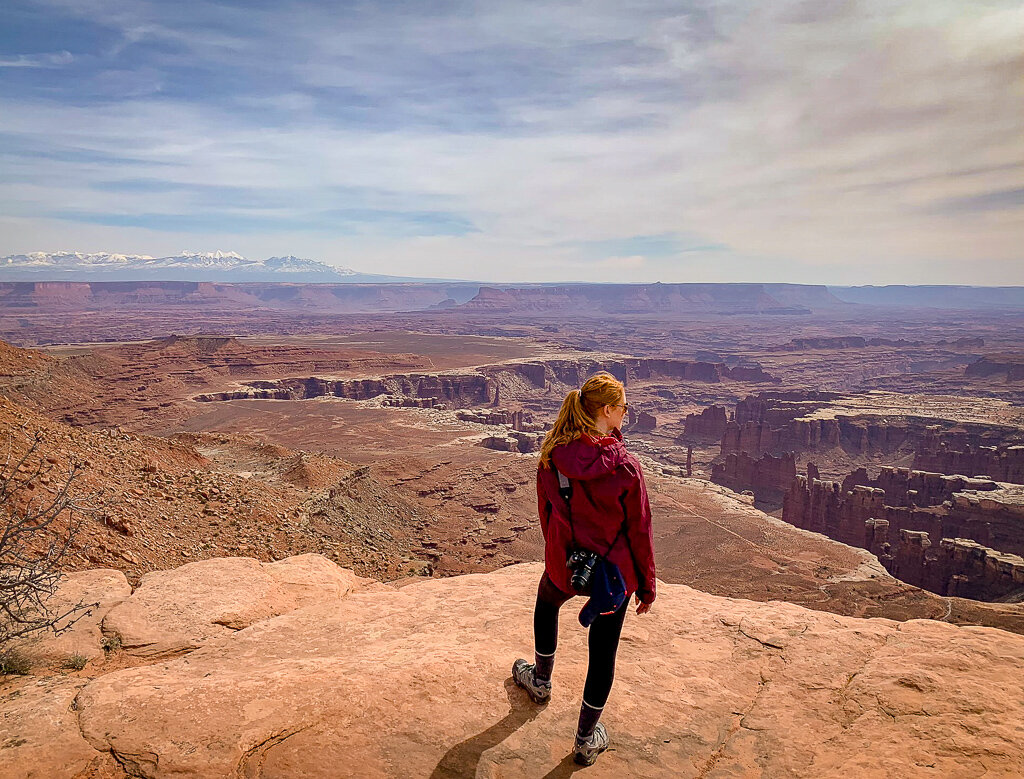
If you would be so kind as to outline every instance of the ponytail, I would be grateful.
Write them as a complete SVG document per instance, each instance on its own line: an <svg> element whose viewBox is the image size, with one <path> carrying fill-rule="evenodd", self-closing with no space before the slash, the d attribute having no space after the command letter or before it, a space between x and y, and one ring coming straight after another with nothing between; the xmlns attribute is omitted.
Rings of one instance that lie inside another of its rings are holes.
<svg viewBox="0 0 1024 779"><path fill-rule="evenodd" d="M540 467L551 468L551 452L555 447L566 444L585 435L600 437L601 433L597 430L595 416L597 411L603 406L621 403L625 396L624 385L608 373L603 372L590 377L581 388L570 391L564 399L554 423L542 443L540 457Z"/></svg>

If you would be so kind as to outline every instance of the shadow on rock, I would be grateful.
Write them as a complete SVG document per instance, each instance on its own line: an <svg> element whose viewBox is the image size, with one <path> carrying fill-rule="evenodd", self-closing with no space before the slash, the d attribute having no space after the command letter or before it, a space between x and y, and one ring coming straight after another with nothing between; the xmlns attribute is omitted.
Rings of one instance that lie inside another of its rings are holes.
<svg viewBox="0 0 1024 779"><path fill-rule="evenodd" d="M538 716L544 708L535 704L518 688L510 676L504 684L510 707L509 713L484 731L457 744L447 751L431 774L431 779L451 779L455 777L474 777L483 753L501 743L515 731Z"/></svg>
<svg viewBox="0 0 1024 779"><path fill-rule="evenodd" d="M573 753L569 753L563 760L541 779L564 779L577 771L582 770L583 766L576 764Z"/></svg>

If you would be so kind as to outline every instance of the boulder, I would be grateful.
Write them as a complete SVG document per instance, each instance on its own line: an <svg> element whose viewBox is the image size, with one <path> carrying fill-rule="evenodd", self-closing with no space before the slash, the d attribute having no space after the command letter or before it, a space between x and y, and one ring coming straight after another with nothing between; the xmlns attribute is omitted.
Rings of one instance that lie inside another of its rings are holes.
<svg viewBox="0 0 1024 779"><path fill-rule="evenodd" d="M146 657L159 657L193 650L215 637L227 635L261 621L315 602L335 603L366 581L319 555L306 554L271 563L263 563L250 558L217 558L190 563L175 569L147 574L132 595L108 612L102 623L103 634L119 636L123 648L131 654Z"/></svg>

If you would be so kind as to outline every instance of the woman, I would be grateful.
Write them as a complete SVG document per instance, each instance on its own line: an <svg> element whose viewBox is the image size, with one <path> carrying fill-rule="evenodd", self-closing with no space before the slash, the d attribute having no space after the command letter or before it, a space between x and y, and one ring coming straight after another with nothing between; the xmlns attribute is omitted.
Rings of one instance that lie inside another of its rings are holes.
<svg viewBox="0 0 1024 779"><path fill-rule="evenodd" d="M551 676L556 648L559 607L575 594L567 558L574 549L590 550L617 566L626 595L619 608L594 618L589 635L589 665L574 748L576 762L589 766L609 744L607 730L599 720L612 685L617 647L630 595L636 593L637 614L647 613L655 599L655 571L649 504L639 461L625 450L620 429L628 407L623 384L608 373L600 373L587 380L580 390L572 390L563 402L556 421L543 442L537 478L538 503L541 527L545 542L545 571L540 581L534 616L535 664L519 658L513 666L513 679L539 704L547 703L551 694ZM559 473L568 478L572 493L568 505L559 489Z"/></svg>

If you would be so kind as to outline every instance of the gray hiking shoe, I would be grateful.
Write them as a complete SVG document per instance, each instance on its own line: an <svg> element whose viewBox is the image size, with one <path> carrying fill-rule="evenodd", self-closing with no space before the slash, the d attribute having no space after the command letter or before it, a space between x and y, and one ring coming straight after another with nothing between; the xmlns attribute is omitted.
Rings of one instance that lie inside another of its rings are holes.
<svg viewBox="0 0 1024 779"><path fill-rule="evenodd" d="M610 743L607 731L603 723L598 722L593 733L589 739L581 741L577 735L574 750L574 759L577 764L588 766L593 765L599 754L606 750Z"/></svg>
<svg viewBox="0 0 1024 779"><path fill-rule="evenodd" d="M534 674L535 666L524 659L517 659L512 668L512 676L515 683L526 691L534 702L538 704L544 704L549 701L551 694L551 681L543 682L537 681Z"/></svg>

